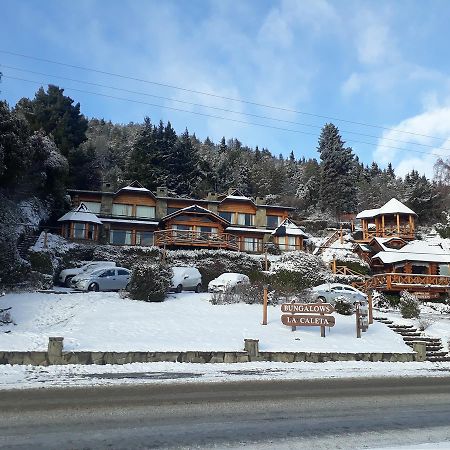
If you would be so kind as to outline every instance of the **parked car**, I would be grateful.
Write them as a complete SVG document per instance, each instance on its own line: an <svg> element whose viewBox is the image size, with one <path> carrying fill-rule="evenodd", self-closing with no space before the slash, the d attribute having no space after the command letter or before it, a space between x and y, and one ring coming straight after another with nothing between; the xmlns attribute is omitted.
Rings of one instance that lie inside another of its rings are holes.
<svg viewBox="0 0 450 450"><path fill-rule="evenodd" d="M105 267L107 268L102 268L89 273L85 273L77 282L75 286L76 289L84 291L109 291L125 289L129 283L131 276L131 271L122 267Z"/></svg>
<svg viewBox="0 0 450 450"><path fill-rule="evenodd" d="M342 284L338 283L326 283L312 288L312 292L314 297L319 300L334 304L337 298L341 298L343 297L349 300L353 304L359 301L363 305L367 305L367 295L359 290L349 285Z"/></svg>
<svg viewBox="0 0 450 450"><path fill-rule="evenodd" d="M198 269L193 267L174 266L176 267L172 267L173 274L171 282L171 286L170 290L174 291L178 293L182 292L182 290L193 290L196 292L201 292L202 288L202 278L200 273Z"/></svg>
<svg viewBox="0 0 450 450"><path fill-rule="evenodd" d="M72 280L75 276L91 272L102 267L112 267L116 265L115 262L105 261L94 261L77 268L63 269L59 275L59 280L60 284L67 286L65 287L70 287L72 283Z"/></svg>
<svg viewBox="0 0 450 450"><path fill-rule="evenodd" d="M236 286L244 284L250 284L249 277L243 274L237 273L224 273L212 281L208 285L208 292L223 292L234 289Z"/></svg>

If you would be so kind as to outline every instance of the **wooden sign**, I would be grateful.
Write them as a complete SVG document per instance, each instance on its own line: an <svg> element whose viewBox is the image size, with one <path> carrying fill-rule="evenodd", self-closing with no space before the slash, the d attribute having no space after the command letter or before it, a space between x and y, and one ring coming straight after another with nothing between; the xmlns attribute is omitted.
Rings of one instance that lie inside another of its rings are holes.
<svg viewBox="0 0 450 450"><path fill-rule="evenodd" d="M335 319L333 316L317 315L288 315L286 314L281 316L281 320L283 324L289 326L293 327L302 326L308 326L333 327L335 324Z"/></svg>
<svg viewBox="0 0 450 450"><path fill-rule="evenodd" d="M298 313L304 313L327 314L332 314L335 310L332 304L326 303L287 303L281 305L281 311L285 313L289 313L293 314Z"/></svg>

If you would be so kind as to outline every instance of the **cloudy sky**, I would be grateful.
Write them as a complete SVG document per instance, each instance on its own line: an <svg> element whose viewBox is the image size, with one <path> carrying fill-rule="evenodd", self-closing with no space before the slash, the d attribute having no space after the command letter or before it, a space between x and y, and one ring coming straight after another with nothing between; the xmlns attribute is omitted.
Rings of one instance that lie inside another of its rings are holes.
<svg viewBox="0 0 450 450"><path fill-rule="evenodd" d="M3 74L0 96L13 105L23 96L32 97L40 84L56 83L79 103L85 115L123 123L139 122L147 115L155 122L170 120L179 133L187 128L203 139L209 136L214 140L235 137L247 145L269 148L274 154L288 154L292 149L296 156L316 157L317 138L324 123L331 120L338 126L344 139L364 162L376 161L383 166L391 161L400 175L415 168L431 177L437 155L450 157L450 70L448 21L450 6L449 1L353 1L349 0L209 1L79 1L73 2L0 0L0 70ZM62 65L14 55L5 51L67 64Z"/></svg>

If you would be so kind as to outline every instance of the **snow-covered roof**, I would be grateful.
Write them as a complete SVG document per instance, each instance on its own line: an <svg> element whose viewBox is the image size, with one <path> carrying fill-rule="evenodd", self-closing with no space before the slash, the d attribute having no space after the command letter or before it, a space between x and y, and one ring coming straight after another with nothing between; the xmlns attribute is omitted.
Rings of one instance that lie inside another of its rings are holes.
<svg viewBox="0 0 450 450"><path fill-rule="evenodd" d="M370 245L373 241L376 241L383 250L389 251L392 249L389 247L385 245L392 240L401 241L406 245L407 242L401 238L397 237L375 237L370 241Z"/></svg>
<svg viewBox="0 0 450 450"><path fill-rule="evenodd" d="M135 220L131 219L118 219L102 218L102 221L108 223L126 223L135 224L150 225L154 225L156 226L160 223L157 221Z"/></svg>
<svg viewBox="0 0 450 450"><path fill-rule="evenodd" d="M389 264L406 261L435 262L443 264L450 263L450 253L440 245L432 245L424 241L412 241L400 249L387 249L376 254L373 258L378 258L385 264Z"/></svg>
<svg viewBox="0 0 450 450"><path fill-rule="evenodd" d="M277 236L299 236L308 237L308 235L297 225L291 220L287 217L272 233L272 235Z"/></svg>
<svg viewBox="0 0 450 450"><path fill-rule="evenodd" d="M227 233L229 231L239 231L248 232L267 233L267 234L271 233L271 230L247 227L227 227L226 229Z"/></svg>
<svg viewBox="0 0 450 450"><path fill-rule="evenodd" d="M185 213L192 213L207 214L214 217L214 218L223 223L229 226L229 222L215 213L207 209L196 204L195 205L189 206L178 210L162 218L161 221L165 221L172 218Z"/></svg>
<svg viewBox="0 0 450 450"><path fill-rule="evenodd" d="M371 209L365 210L359 213L356 217L358 219L368 218L372 218L381 215L395 214L399 213L401 214L405 214L418 215L408 207L395 198L393 198L386 203L386 204L381 207L377 209Z"/></svg>
<svg viewBox="0 0 450 450"><path fill-rule="evenodd" d="M120 189L116 192L116 195L121 192L126 191L140 192L144 193L149 194L154 197L154 194L148 189L142 186L142 184L137 181L133 181L133 182L126 186Z"/></svg>
<svg viewBox="0 0 450 450"><path fill-rule="evenodd" d="M66 221L75 222L86 222L91 223L102 224L102 221L91 211L89 209L84 203L80 203L79 206L65 214L60 218L59 217L58 222L68 222Z"/></svg>

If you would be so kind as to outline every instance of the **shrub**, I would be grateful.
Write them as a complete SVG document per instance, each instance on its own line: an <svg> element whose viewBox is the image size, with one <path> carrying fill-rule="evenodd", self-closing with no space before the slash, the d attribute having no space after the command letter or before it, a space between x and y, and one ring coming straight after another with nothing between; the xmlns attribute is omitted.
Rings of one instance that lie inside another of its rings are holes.
<svg viewBox="0 0 450 450"><path fill-rule="evenodd" d="M131 279L128 288L131 298L149 302L159 302L164 301L170 287L172 272L168 267L159 263L147 263L145 264L138 264L133 267Z"/></svg>
<svg viewBox="0 0 450 450"><path fill-rule="evenodd" d="M375 290L372 294L372 300L374 309L375 308L389 308L390 304L388 299L386 295L383 293Z"/></svg>
<svg viewBox="0 0 450 450"><path fill-rule="evenodd" d="M349 299L346 299L342 297L343 298L337 298L334 305L336 313L343 315L349 316L353 314L354 310L353 304L347 300Z"/></svg>
<svg viewBox="0 0 450 450"><path fill-rule="evenodd" d="M402 291L400 298L400 311L403 318L419 318L420 314L419 302L416 296L406 291Z"/></svg>
<svg viewBox="0 0 450 450"><path fill-rule="evenodd" d="M338 259L337 258L336 263L339 266L345 266L349 269L362 275L368 275L370 270L368 264L361 260L362 261L352 260L344 260L342 261Z"/></svg>
<svg viewBox="0 0 450 450"><path fill-rule="evenodd" d="M419 321L419 325L418 327L420 331L424 331L432 325L435 321L431 319L420 319Z"/></svg>

